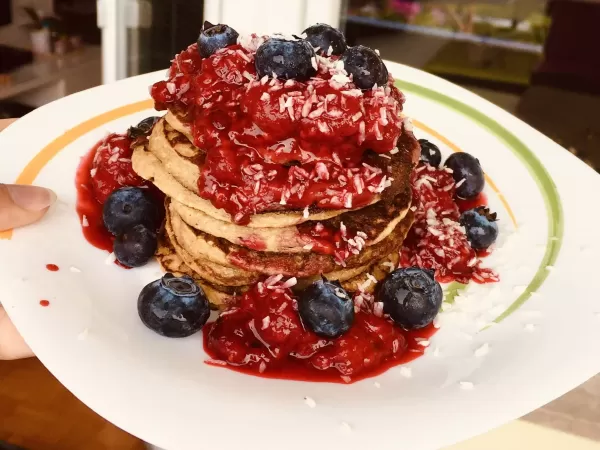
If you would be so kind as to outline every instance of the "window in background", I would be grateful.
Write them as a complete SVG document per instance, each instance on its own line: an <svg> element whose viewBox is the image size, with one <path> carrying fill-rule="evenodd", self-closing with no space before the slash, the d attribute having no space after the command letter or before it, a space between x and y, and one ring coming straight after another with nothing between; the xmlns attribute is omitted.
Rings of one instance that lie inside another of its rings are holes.
<svg viewBox="0 0 600 450"><path fill-rule="evenodd" d="M357 0L349 0L346 15L347 28L346 32L350 41L378 48L386 58L420 68L459 83L513 93L521 93L526 89L532 73L541 61L543 47L551 21L546 13L546 1L538 0L501 1L497 0L467 1Z"/></svg>
<svg viewBox="0 0 600 450"><path fill-rule="evenodd" d="M167 68L175 55L197 40L203 21L204 2L199 0L133 0L129 2L121 2L121 0L104 0L103 31L105 35L115 33L115 40L103 41L105 81L112 81L117 79L146 73ZM111 13L106 13L110 9Z"/></svg>
<svg viewBox="0 0 600 450"><path fill-rule="evenodd" d="M100 45L100 31L97 25L97 13L96 0L54 0L54 11L56 15L61 18L65 26L67 34L81 36L83 41L89 44Z"/></svg>
<svg viewBox="0 0 600 450"><path fill-rule="evenodd" d="M351 44L363 44L380 50L384 58L416 67L458 83L511 112L567 148L600 172L600 127L597 117L600 106L600 60L597 49L600 38L600 2L596 0L456 0L452 1L376 0L347 0L342 13L346 23L346 35Z"/></svg>
<svg viewBox="0 0 600 450"><path fill-rule="evenodd" d="M142 58L138 74L164 69L169 66L173 56L186 48L197 39L203 22L203 2L199 1L179 0L155 0L150 2L152 19L150 26L146 29L130 30L133 35L137 33L141 43L137 50ZM135 40L136 36L129 36Z"/></svg>

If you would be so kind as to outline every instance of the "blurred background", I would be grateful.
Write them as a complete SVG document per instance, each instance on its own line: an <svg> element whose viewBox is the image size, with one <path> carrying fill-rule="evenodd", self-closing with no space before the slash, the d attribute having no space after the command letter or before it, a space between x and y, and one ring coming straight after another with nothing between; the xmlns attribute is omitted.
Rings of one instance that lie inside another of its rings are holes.
<svg viewBox="0 0 600 450"><path fill-rule="evenodd" d="M203 20L231 25L240 32L298 34L310 24L325 22L343 29L350 45L362 44L379 49L384 59L413 66L455 82L511 112L573 152L597 171L600 165L600 0L483 0L477 1L337 0L0 0L0 118L20 117L39 106L62 97L103 83L167 68L174 54L196 40ZM36 359L0 364L0 439L32 449L143 449L144 444L109 424L79 402L48 373ZM600 379L596 378L564 397L527 416L527 420L600 441ZM494 448L543 448L539 445L507 446ZM491 448L488 443L476 443L472 448ZM556 448L575 448L552 436L563 444ZM0 449L11 448L0 442Z"/></svg>
<svg viewBox="0 0 600 450"><path fill-rule="evenodd" d="M350 44L362 44L379 49L384 58L426 70L468 88L518 116L571 151L598 170L600 164L600 132L600 124L596 119L600 106L600 58L597 48L600 37L600 0L483 0L477 1L349 0L0 0L0 117L18 117L47 102L102 83L166 68L174 54L195 40L203 20L230 24L239 31L300 33L309 24L324 22L340 27L345 33Z"/></svg>

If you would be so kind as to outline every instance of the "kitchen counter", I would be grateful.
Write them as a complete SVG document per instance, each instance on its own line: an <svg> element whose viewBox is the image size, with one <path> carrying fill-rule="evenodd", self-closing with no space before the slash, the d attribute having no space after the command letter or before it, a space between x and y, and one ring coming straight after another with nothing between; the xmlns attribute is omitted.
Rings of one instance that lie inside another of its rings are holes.
<svg viewBox="0 0 600 450"><path fill-rule="evenodd" d="M12 99L49 88L49 92L42 96L34 95L31 101L19 99L25 103L37 106L60 97L91 87L101 84L101 50L99 46L87 46L80 50L60 56L52 55L36 57L33 63L22 66L8 75L6 82L0 83L0 100Z"/></svg>

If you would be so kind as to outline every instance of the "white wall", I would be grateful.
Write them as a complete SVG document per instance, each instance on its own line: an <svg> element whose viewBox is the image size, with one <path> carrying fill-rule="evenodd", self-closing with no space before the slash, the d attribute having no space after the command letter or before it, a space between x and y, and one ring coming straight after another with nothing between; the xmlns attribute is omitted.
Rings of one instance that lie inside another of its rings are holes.
<svg viewBox="0 0 600 450"><path fill-rule="evenodd" d="M230 25L241 33L255 32L259 34L272 34L278 32L286 34L300 34L306 27L319 22L326 23L339 27L342 4L342 0L205 0L205 19L214 23L224 23Z"/></svg>
<svg viewBox="0 0 600 450"><path fill-rule="evenodd" d="M12 0L12 24L6 26L0 27L0 44L29 49L30 46L29 32L21 26L29 22L28 16L22 8L29 6L42 11L46 14L52 13L53 5L53 0Z"/></svg>

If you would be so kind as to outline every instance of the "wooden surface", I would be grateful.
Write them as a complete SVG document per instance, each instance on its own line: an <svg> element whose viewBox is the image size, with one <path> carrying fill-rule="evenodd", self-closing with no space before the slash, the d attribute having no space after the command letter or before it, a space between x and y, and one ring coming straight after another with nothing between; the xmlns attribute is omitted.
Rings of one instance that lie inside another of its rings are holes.
<svg viewBox="0 0 600 450"><path fill-rule="evenodd" d="M493 430L464 442L442 449L446 450L567 450L600 450L600 442L588 439L543 426L534 424L521 420L516 420Z"/></svg>
<svg viewBox="0 0 600 450"><path fill-rule="evenodd" d="M141 441L114 426L93 412L77 399L53 377L36 358L17 361L0 361L0 440L31 450L102 450L106 449L131 450L142 450L146 447Z"/></svg>

